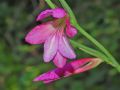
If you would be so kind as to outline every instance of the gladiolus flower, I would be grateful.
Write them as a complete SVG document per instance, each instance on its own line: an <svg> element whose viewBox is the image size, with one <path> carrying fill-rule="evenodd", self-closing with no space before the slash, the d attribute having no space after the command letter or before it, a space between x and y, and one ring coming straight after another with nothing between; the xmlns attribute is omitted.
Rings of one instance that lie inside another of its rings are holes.
<svg viewBox="0 0 120 90"><path fill-rule="evenodd" d="M52 16L54 19L51 21L46 22L40 25L38 25L31 30L27 35L25 39L28 43L33 44L40 44L44 43L44 61L47 62L51 62L49 61L53 60L54 64L59 67L63 67L66 63L67 57L68 59L72 59L76 58L76 55L69 42L67 36L69 37L73 37L77 34L77 30L72 26L70 22L69 17L65 11L63 10L65 9L57 8L55 9L49 9L42 12L38 15L37 20L38 21L43 19L49 16Z"/></svg>
<svg viewBox="0 0 120 90"><path fill-rule="evenodd" d="M85 58L77 60L76 60L66 64L65 66L61 68L57 68L52 70L37 77L32 81L43 81L45 83L50 83L59 79L64 78L62 77L67 77L72 75L81 73L91 69L95 67L101 63L103 61L101 59L97 58Z"/></svg>

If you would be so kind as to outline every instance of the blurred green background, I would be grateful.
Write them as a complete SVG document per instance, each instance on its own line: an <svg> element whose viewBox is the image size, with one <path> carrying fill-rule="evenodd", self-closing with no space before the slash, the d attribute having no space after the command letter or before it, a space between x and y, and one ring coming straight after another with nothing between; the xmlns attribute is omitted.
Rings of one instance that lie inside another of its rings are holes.
<svg viewBox="0 0 120 90"><path fill-rule="evenodd" d="M25 35L36 25L42 23L40 22L35 22L35 19L38 14L38 13L47 8L48 8L48 5L43 1L45 0L0 0L0 90L120 90L120 74L113 68L105 63L101 65L94 69L84 73L67 78L60 80L48 85L46 85L40 82L36 83L32 82L33 78L34 78L38 75L51 69L55 67L52 62L50 63L44 63L42 58L43 52L43 46L41 45L31 45L27 44L24 40ZM119 63L120 61L120 0L66 0L69 4L73 10L81 26L94 37L99 41L115 56ZM80 34L74 38L74 39L91 47L91 48L95 47L87 40ZM78 56L77 58L87 57L91 57L90 56L83 52L77 49L75 49L76 52ZM53 0L59 7L60 5L57 0Z"/></svg>

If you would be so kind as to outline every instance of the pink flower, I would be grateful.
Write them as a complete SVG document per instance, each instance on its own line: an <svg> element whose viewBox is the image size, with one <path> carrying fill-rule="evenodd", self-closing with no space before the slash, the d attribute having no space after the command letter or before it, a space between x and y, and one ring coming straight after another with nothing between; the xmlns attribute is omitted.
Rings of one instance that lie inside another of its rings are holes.
<svg viewBox="0 0 120 90"><path fill-rule="evenodd" d="M101 59L97 58L85 58L81 59L71 62L67 64L63 67L61 68L57 68L52 70L37 77L32 81L43 81L45 83L50 83L54 81L62 78L63 77L67 77L72 75L81 73L91 69L95 67L101 63L103 61Z"/></svg>
<svg viewBox="0 0 120 90"><path fill-rule="evenodd" d="M64 10L60 8L55 8L57 9L49 9L42 12L38 15L37 20L38 21L43 19L49 16L52 16L54 19L51 21L49 21L40 25L38 25L31 30L27 35L25 39L28 43L33 44L40 44L44 43L44 61L46 62L50 62L52 59L55 64L55 65L59 67L63 67L66 63L66 59L69 58L67 59L72 59L76 58L76 55L69 42L67 36L69 37L73 37L77 34L77 30L72 26L71 26L69 18L67 14Z"/></svg>

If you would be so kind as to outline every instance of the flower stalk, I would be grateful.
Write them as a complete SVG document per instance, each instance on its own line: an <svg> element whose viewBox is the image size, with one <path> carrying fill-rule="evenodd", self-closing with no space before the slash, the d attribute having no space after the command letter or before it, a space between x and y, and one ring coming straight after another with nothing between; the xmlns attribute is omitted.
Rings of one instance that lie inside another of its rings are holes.
<svg viewBox="0 0 120 90"><path fill-rule="evenodd" d="M56 8L56 5L51 2L53 1L49 0L45 0L45 1L52 9Z"/></svg>

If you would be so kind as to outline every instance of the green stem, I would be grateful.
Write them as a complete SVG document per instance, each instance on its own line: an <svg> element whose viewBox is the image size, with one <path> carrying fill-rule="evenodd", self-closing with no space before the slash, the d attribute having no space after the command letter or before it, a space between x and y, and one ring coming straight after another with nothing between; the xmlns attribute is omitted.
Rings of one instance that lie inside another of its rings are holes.
<svg viewBox="0 0 120 90"><path fill-rule="evenodd" d="M45 0L45 1L52 9L56 8L56 5L51 2L53 1L49 0Z"/></svg>

